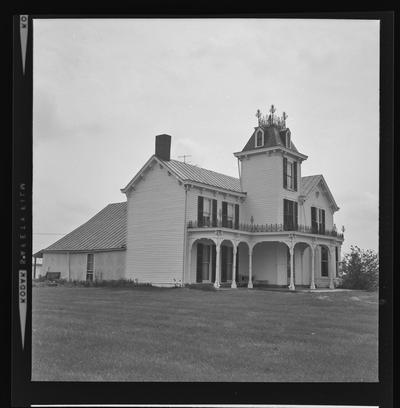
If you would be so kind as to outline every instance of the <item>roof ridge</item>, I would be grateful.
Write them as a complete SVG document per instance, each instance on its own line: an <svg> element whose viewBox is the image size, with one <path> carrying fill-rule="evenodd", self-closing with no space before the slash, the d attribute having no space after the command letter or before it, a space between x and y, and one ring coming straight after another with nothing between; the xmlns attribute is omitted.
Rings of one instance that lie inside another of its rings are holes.
<svg viewBox="0 0 400 408"><path fill-rule="evenodd" d="M323 178L323 175L321 174L318 174L314 175L302 176L301 178L313 177L317 177L322 176Z"/></svg>

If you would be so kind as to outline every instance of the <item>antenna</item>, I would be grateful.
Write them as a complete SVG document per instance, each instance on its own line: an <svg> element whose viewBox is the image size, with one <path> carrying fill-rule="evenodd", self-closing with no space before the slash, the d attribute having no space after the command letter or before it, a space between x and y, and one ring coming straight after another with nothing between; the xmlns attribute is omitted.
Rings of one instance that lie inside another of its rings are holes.
<svg viewBox="0 0 400 408"><path fill-rule="evenodd" d="M183 162L186 163L186 158L189 157L193 157L190 155L180 155L182 156L178 156L178 158L183 158Z"/></svg>

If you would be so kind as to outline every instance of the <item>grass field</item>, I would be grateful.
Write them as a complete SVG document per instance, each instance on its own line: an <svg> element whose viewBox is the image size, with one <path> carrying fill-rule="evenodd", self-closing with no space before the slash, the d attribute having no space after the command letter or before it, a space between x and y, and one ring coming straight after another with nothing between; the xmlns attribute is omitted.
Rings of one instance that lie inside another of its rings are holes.
<svg viewBox="0 0 400 408"><path fill-rule="evenodd" d="M69 287L33 287L32 381L248 381L267 382L330 381L334 382L353 381L378 381L378 294L358 291L315 293L297 293L242 289L213 292L185 288L181 289L141 288L130 289Z"/></svg>

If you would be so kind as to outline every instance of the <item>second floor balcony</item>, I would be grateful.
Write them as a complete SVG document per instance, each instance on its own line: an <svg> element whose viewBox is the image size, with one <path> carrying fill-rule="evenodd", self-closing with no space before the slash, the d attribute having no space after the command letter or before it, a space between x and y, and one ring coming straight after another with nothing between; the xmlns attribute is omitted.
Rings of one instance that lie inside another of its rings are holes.
<svg viewBox="0 0 400 408"><path fill-rule="evenodd" d="M224 228L248 232L258 233L279 232L298 232L310 234L335 237L343 239L344 235L335 229L329 230L322 225L307 226L299 224L290 223L282 224L265 224L243 223L235 223L234 220L212 220L208 217L204 217L200 222L196 221L189 221L187 225L187 229L202 228Z"/></svg>

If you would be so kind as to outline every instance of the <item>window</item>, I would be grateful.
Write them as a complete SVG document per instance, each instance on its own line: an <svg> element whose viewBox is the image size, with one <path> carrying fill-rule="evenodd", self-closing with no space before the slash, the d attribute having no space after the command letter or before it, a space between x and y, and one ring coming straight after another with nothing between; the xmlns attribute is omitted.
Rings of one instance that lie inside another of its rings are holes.
<svg viewBox="0 0 400 408"><path fill-rule="evenodd" d="M317 234L325 234L325 210L323 209L319 209L315 207L311 207L311 221L312 233Z"/></svg>
<svg viewBox="0 0 400 408"><path fill-rule="evenodd" d="M203 209L203 226L211 226L212 216L212 200L208 198L204 198Z"/></svg>
<svg viewBox="0 0 400 408"><path fill-rule="evenodd" d="M298 224L298 203L290 200L284 199L284 230L290 230L288 231L297 230Z"/></svg>
<svg viewBox="0 0 400 408"><path fill-rule="evenodd" d="M326 247L321 247L321 276L324 277L328 277L328 251Z"/></svg>
<svg viewBox="0 0 400 408"><path fill-rule="evenodd" d="M319 208L318 227L319 234L325 234L325 210Z"/></svg>
<svg viewBox="0 0 400 408"><path fill-rule="evenodd" d="M291 190L297 191L297 162L293 161L293 162L289 161L285 156L283 159L283 184L284 188Z"/></svg>
<svg viewBox="0 0 400 408"><path fill-rule="evenodd" d="M205 227L217 226L217 200L203 197L198 195L198 227L206 226Z"/></svg>
<svg viewBox="0 0 400 408"><path fill-rule="evenodd" d="M93 281L94 269L94 254L87 254L87 271L86 280L89 281Z"/></svg>
<svg viewBox="0 0 400 408"><path fill-rule="evenodd" d="M264 144L264 133L261 128L256 131L255 146L256 147L262 147Z"/></svg>
<svg viewBox="0 0 400 408"><path fill-rule="evenodd" d="M235 212L235 206L234 204L223 201L222 204L222 226L228 228L234 228Z"/></svg>
<svg viewBox="0 0 400 408"><path fill-rule="evenodd" d="M229 228L233 228L234 222L234 205L230 203L228 203L228 211L227 215L228 225Z"/></svg>

